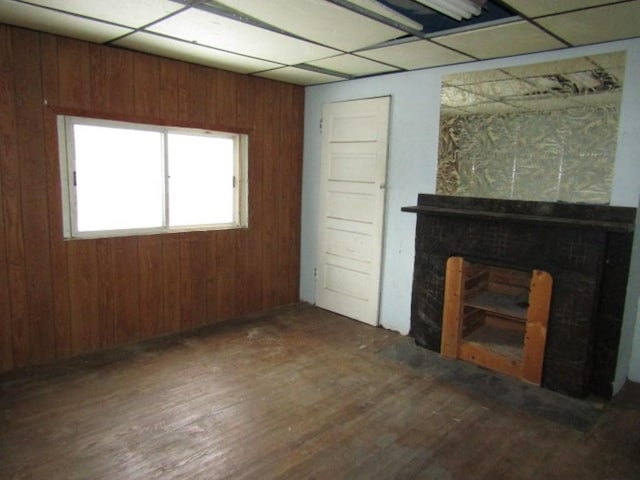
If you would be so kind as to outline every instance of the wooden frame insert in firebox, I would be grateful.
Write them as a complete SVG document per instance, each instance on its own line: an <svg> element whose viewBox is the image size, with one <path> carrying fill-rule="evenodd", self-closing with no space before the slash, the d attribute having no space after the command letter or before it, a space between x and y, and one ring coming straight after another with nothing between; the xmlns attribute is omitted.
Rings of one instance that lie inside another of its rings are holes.
<svg viewBox="0 0 640 480"><path fill-rule="evenodd" d="M540 270L524 271L468 261L461 257L450 257L447 261L441 347L441 354L445 357L464 360L539 385L541 381L552 287L552 278L550 274Z"/></svg>

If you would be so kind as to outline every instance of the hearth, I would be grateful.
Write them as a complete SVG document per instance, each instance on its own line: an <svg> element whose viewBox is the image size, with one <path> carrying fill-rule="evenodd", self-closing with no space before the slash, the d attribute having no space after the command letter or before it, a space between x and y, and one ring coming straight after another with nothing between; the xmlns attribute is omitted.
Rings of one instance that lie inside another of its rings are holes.
<svg viewBox="0 0 640 480"><path fill-rule="evenodd" d="M440 353L443 342L443 310L445 303L445 281L447 262L454 256L473 265L485 265L510 271L547 273L552 280L550 303L540 378L543 387L578 397L593 394L608 398L612 395L612 384L615 372L627 281L635 215L635 208L474 198L419 194L417 206L404 207L403 211L417 213L416 240L411 319L411 334L418 345Z"/></svg>

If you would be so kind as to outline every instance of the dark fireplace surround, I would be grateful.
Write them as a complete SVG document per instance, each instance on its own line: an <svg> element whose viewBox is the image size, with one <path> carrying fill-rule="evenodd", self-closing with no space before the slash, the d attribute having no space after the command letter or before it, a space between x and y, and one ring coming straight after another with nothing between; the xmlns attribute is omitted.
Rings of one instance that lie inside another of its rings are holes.
<svg viewBox="0 0 640 480"><path fill-rule="evenodd" d="M592 394L605 398L611 398L620 337L636 212L636 208L575 204L491 199L420 194L417 206L403 207L403 211L417 214L410 334L418 345L434 351L440 351L446 261L449 257L458 256L485 264L525 270L545 270L553 276L553 284L543 368L542 386L575 397L582 397Z"/></svg>

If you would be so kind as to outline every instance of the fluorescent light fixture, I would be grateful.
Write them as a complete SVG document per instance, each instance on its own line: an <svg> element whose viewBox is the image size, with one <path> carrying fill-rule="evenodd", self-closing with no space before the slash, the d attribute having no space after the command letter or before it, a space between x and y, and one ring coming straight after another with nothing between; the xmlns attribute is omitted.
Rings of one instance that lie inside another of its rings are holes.
<svg viewBox="0 0 640 480"><path fill-rule="evenodd" d="M376 14L387 18L397 23L418 31L423 30L423 25L416 21L403 15L395 10L375 0L349 0L350 3Z"/></svg>
<svg viewBox="0 0 640 480"><path fill-rule="evenodd" d="M463 19L468 19L472 16L477 16L481 14L482 6L487 0L478 0L480 1L472 0L414 0L421 4L459 21Z"/></svg>

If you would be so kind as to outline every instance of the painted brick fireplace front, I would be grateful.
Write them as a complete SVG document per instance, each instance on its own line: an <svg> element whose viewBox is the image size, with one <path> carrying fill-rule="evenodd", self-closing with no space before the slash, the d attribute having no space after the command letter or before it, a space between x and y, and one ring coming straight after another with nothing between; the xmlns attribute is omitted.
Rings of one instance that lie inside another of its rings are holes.
<svg viewBox="0 0 640 480"><path fill-rule="evenodd" d="M419 346L440 352L446 260L453 256L500 267L548 271L553 277L553 288L543 365L542 386L572 396L581 397L590 394L611 398L621 329L635 217L635 208L544 202L536 202L420 194L417 206L403 207L403 211L417 213L417 218L411 316L411 334Z"/></svg>

